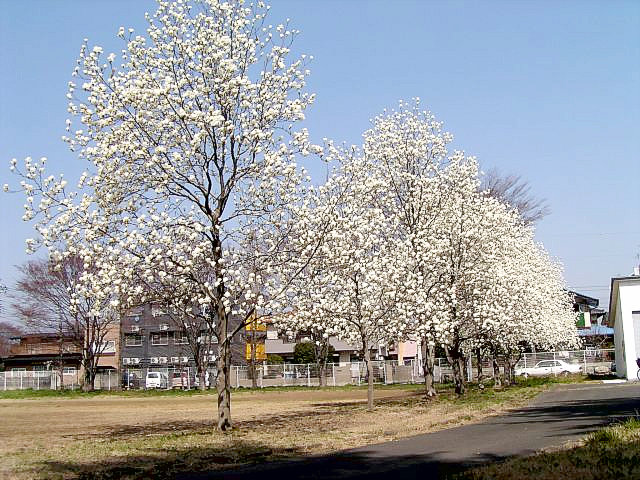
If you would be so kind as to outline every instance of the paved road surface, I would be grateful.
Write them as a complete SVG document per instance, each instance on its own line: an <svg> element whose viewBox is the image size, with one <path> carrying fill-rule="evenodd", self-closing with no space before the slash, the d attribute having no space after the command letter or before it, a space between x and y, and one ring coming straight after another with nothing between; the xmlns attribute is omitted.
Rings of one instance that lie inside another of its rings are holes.
<svg viewBox="0 0 640 480"><path fill-rule="evenodd" d="M500 416L488 418L478 423L342 452L333 455L259 465L238 470L212 473L181 475L180 480L195 480L214 479L237 480L241 479L262 480L274 478L285 480L298 478L309 479L376 479L395 480L414 479L427 480L441 478L470 466L503 459L512 456L529 454L546 447L556 446L581 437L597 428L640 411L640 384L580 384L560 386L539 396L531 406Z"/></svg>

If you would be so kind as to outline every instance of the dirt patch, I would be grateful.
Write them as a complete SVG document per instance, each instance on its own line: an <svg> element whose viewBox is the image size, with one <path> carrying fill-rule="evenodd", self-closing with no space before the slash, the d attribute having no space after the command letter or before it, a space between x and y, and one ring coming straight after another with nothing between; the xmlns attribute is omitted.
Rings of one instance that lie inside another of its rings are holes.
<svg viewBox="0 0 640 480"><path fill-rule="evenodd" d="M0 470L0 478L88 478L165 478L177 472L224 468L287 457L324 453L413 435L468 422L525 402L539 392L541 388L516 389L497 392L472 392L462 400L445 391L437 401L424 401L418 388L397 387L376 391L377 408L374 412L366 411L366 390L307 390L237 393L233 396L232 413L235 429L229 434L217 433L214 428L216 399L214 395L136 397L104 396L81 398L18 400L0 400L0 454L3 460Z"/></svg>

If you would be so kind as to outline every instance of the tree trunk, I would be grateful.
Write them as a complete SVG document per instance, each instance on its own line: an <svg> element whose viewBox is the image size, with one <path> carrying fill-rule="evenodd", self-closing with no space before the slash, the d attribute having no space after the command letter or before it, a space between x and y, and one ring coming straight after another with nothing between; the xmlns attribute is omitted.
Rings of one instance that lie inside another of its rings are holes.
<svg viewBox="0 0 640 480"><path fill-rule="evenodd" d="M505 359L505 361L503 367L504 384L508 386L511 382L510 375L510 371L508 365L509 364L508 359Z"/></svg>
<svg viewBox="0 0 640 480"><path fill-rule="evenodd" d="M364 342L365 347L364 350L364 359L366 364L367 370L367 381L368 385L367 392L367 406L369 411L374 411L374 394L373 373L373 369L371 359L371 354L368 342Z"/></svg>
<svg viewBox="0 0 640 480"><path fill-rule="evenodd" d="M84 368L84 375L82 387L82 392L89 392L94 391L95 387L95 379L96 373L95 368L93 364L90 360L85 361L83 366Z"/></svg>
<svg viewBox="0 0 640 480"><path fill-rule="evenodd" d="M253 389L257 389L257 375L255 363L256 363L256 349L257 351L256 337L257 321L251 324L252 327L251 336L250 364L249 369L251 377L252 387Z"/></svg>
<svg viewBox="0 0 640 480"><path fill-rule="evenodd" d="M508 355L505 357L505 361L503 369L504 370L505 384L509 385L513 385L516 383L515 378L515 363L512 355Z"/></svg>
<svg viewBox="0 0 640 480"><path fill-rule="evenodd" d="M198 389L202 391L206 390L206 367L203 366L203 362L199 361L196 366L197 368L197 372L199 383Z"/></svg>
<svg viewBox="0 0 640 480"><path fill-rule="evenodd" d="M318 368L319 380L319 385L320 387L324 387L326 383L326 369L327 367L326 362L320 362L317 367Z"/></svg>
<svg viewBox="0 0 640 480"><path fill-rule="evenodd" d="M437 395L434 385L435 356L435 347L423 339L422 341L423 359L423 364L425 388L425 394L427 398L431 398Z"/></svg>
<svg viewBox="0 0 640 480"><path fill-rule="evenodd" d="M479 384L482 380L484 376L483 372L482 359L482 353L480 348L479 347L476 351L477 374L477 380Z"/></svg>
<svg viewBox="0 0 640 480"><path fill-rule="evenodd" d="M218 308L219 330L218 340L219 339L216 382L218 399L218 429L222 431L231 429L230 404L231 391L230 386L230 342L227 338L228 334L228 316L221 302Z"/></svg>
<svg viewBox="0 0 640 480"><path fill-rule="evenodd" d="M447 357L447 359L451 366L453 371L455 390L456 394L463 395L466 391L466 386L464 376L464 358L458 348L451 348L445 345L445 350Z"/></svg>
<svg viewBox="0 0 640 480"><path fill-rule="evenodd" d="M493 373L494 383L494 387L502 387L502 380L497 356L494 355L492 358Z"/></svg>

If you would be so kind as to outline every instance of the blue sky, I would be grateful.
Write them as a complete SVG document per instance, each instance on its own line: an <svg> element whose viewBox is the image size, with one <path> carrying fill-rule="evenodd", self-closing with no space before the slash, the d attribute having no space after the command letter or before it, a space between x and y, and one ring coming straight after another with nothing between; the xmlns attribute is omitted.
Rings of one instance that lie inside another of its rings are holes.
<svg viewBox="0 0 640 480"><path fill-rule="evenodd" d="M489 2L366 1L274 1L270 21L275 24L287 18L302 31L295 48L314 56L308 90L317 92L317 102L308 113L307 125L315 139L326 137L357 144L371 117L401 100L418 97L455 136L455 147L477 157L484 168L497 167L503 172L519 174L529 181L535 194L546 199L553 212L538 225L537 237L564 265L568 285L607 302L610 277L630 273L640 250L640 1ZM61 141L66 117L66 87L83 37L116 53L121 47L116 35L119 25L144 30L143 12L155 10L152 1L25 1L3 2L0 20L0 163L0 184L15 182L7 169L11 158L48 156L50 170L72 177L82 166ZM0 195L0 276L10 287L16 276L14 266L28 259L24 251L24 239L32 235L31 226L21 221L23 197Z"/></svg>

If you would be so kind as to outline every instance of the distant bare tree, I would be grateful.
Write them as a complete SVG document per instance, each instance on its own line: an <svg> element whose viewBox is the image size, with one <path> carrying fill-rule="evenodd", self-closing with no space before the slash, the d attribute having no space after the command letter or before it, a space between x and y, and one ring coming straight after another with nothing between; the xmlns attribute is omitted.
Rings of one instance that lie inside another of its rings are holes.
<svg viewBox="0 0 640 480"><path fill-rule="evenodd" d="M102 315L94 315L97 306L92 299L85 297L78 298L73 295L74 288L83 271L83 261L77 257L68 257L56 269L45 259L30 261L19 267L20 275L16 285L12 306L14 311L27 328L40 331L54 332L60 336L60 352L61 356L65 337L73 342L82 354L82 364L84 372L83 389L87 391L93 390L99 360L106 347L105 339L108 333L120 320L117 311L104 311Z"/></svg>
<svg viewBox="0 0 640 480"><path fill-rule="evenodd" d="M534 224L549 214L551 211L544 198L536 198L531 192L531 187L528 181L522 179L521 175L503 175L496 168L488 170L482 179L481 189L488 192L489 195L517 209L524 223L528 225Z"/></svg>
<svg viewBox="0 0 640 480"><path fill-rule="evenodd" d="M23 333L22 329L18 326L10 322L2 321L0 324L0 358L8 355L9 354L11 342L10 341L10 337L19 335Z"/></svg>
<svg viewBox="0 0 640 480"><path fill-rule="evenodd" d="M0 280L0 313L2 313L4 309L4 303L7 292L7 288L5 284Z"/></svg>

